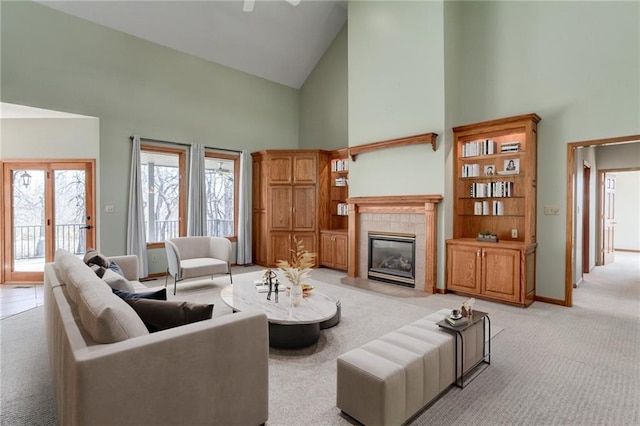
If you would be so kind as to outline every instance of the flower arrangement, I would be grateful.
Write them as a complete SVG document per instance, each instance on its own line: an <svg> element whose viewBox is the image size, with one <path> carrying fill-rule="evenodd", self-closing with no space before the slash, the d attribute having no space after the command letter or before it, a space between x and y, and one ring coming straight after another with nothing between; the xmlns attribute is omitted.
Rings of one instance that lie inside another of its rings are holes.
<svg viewBox="0 0 640 426"><path fill-rule="evenodd" d="M289 250L292 252L291 261L281 260L277 261L276 266L278 266L285 276L291 283L290 295L291 305L298 306L301 302L303 293L302 288L302 281L309 277L312 269L315 264L316 254L310 253L304 249L303 243L294 237L294 241L295 249Z"/></svg>
<svg viewBox="0 0 640 426"><path fill-rule="evenodd" d="M284 260L278 260L276 264L293 285L301 285L303 279L308 278L312 269L315 265L316 253L309 253L304 247L303 242L298 240L294 236L294 241L295 249L291 249L292 255L291 262Z"/></svg>

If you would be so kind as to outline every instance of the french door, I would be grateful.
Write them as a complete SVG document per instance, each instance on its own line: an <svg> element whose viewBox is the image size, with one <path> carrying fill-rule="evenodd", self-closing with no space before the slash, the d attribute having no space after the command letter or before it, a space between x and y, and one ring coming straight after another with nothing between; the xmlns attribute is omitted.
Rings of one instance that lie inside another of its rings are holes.
<svg viewBox="0 0 640 426"><path fill-rule="evenodd" d="M63 248L79 256L83 255L87 247L95 247L95 160L58 160L56 161L15 161L3 162L2 180L3 184L3 230L2 265L4 282L43 282L44 263L53 261L55 252L59 248Z"/></svg>

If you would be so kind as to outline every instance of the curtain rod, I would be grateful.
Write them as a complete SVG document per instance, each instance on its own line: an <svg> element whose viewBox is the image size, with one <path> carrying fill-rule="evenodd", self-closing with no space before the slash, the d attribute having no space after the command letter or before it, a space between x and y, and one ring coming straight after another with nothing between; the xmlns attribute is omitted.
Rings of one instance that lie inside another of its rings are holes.
<svg viewBox="0 0 640 426"><path fill-rule="evenodd" d="M193 144L186 143L167 141L148 138L142 137L140 137L140 139L145 141L158 143L171 144L189 147L193 146L191 145ZM243 152L239 150L228 149L224 148L208 147L204 147L206 148L215 150L220 151L232 152L235 153L240 154ZM130 136L130 140L133 141L134 136Z"/></svg>

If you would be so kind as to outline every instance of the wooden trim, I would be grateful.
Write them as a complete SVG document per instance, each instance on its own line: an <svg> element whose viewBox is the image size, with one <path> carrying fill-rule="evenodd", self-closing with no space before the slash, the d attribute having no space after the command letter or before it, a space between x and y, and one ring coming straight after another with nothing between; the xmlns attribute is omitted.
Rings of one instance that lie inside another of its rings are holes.
<svg viewBox="0 0 640 426"><path fill-rule="evenodd" d="M386 214L425 214L425 265L424 292L432 294L437 292L437 212L436 205L444 198L440 195L404 195L398 196L351 197L347 199L349 210L348 236L349 242L349 256L348 277L358 277L359 251L358 243L359 227L359 216L363 213Z"/></svg>
<svg viewBox="0 0 640 426"><path fill-rule="evenodd" d="M408 146L419 144L431 144L433 151L436 151L436 143L437 133L426 133L417 135L372 143L360 145L348 148L348 154L355 163L357 155L378 150Z"/></svg>
<svg viewBox="0 0 640 426"><path fill-rule="evenodd" d="M539 301L541 302L553 304L561 306L569 307L572 305L569 305L566 301L557 299L540 296L535 295L535 301Z"/></svg>
<svg viewBox="0 0 640 426"><path fill-rule="evenodd" d="M537 124L541 119L538 115L533 113L510 117L498 119L475 123L455 127L451 130L456 133L461 133L479 126L483 127L490 127L495 126L501 128L506 126L508 127L511 123L523 121L527 121L531 120Z"/></svg>
<svg viewBox="0 0 640 426"><path fill-rule="evenodd" d="M385 206L392 214L394 206L420 206L424 207L424 204L429 202L434 203L439 203L444 198L440 195L402 195L398 196L381 196L359 197L351 197L346 200L348 204L354 204L361 207L367 205L376 205Z"/></svg>
<svg viewBox="0 0 640 426"><path fill-rule="evenodd" d="M573 277L573 258L572 247L574 242L572 230L574 222L573 218L574 214L574 210L573 205L575 201L573 189L575 158L576 149L580 147L598 146L634 142L640 142L640 134L587 141L573 142L567 144L567 187L566 207L565 252L565 301L556 304L572 307ZM536 296L536 300L552 303L556 299L542 300L546 298ZM598 174L602 171L598 169Z"/></svg>

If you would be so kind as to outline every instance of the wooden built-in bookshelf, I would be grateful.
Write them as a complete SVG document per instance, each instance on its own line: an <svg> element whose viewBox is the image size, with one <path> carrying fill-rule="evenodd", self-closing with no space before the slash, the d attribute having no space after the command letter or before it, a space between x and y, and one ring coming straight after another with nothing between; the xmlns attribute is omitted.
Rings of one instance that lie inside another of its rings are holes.
<svg viewBox="0 0 640 426"><path fill-rule="evenodd" d="M535 295L536 204L537 192L537 125L540 119L535 113L462 126L454 127L454 205L453 238L447 241L447 290L526 306L533 302ZM494 235L498 242L484 240L478 241L479 233Z"/></svg>

